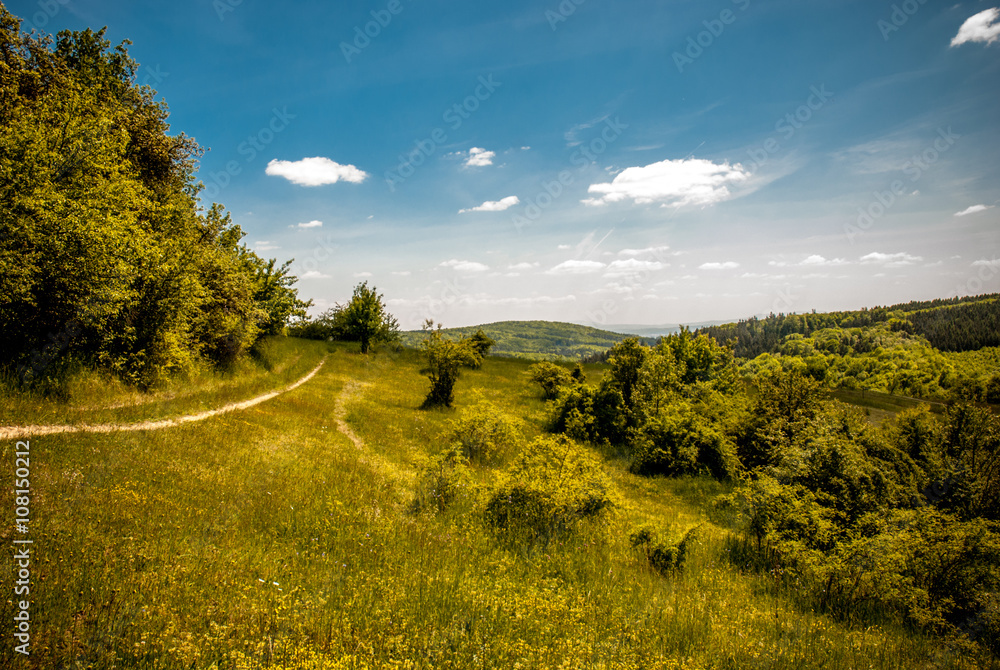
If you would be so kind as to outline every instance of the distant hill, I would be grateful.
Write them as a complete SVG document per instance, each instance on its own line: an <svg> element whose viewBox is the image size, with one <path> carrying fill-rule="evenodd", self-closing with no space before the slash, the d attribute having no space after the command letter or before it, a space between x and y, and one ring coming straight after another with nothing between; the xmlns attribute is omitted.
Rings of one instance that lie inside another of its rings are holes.
<svg viewBox="0 0 1000 670"><path fill-rule="evenodd" d="M710 336L722 343L732 346L736 355L742 358L754 358L763 353L775 353L788 335L797 334L807 337L816 331L828 328L855 328L887 323L891 329L925 337L931 345L943 351L961 352L978 350L983 347L1000 346L1000 293L957 298L919 301L852 311L798 314L772 314L762 318L755 317L731 323L700 328L696 332Z"/></svg>
<svg viewBox="0 0 1000 670"><path fill-rule="evenodd" d="M569 323L545 321L505 321L475 326L443 329L443 333L449 338L458 339L472 335L480 329L497 342L491 353L497 355L554 360L577 360L589 355L601 353L623 340L634 335L613 332L596 328ZM410 347L418 347L424 336L422 331L409 331L402 333L403 345Z"/></svg>

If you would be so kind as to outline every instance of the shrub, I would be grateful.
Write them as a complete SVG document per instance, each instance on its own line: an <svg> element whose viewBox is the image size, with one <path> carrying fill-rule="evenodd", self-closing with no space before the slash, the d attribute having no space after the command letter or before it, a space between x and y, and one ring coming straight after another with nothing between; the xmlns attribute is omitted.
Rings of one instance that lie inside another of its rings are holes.
<svg viewBox="0 0 1000 670"><path fill-rule="evenodd" d="M529 369L532 381L537 383L541 386L545 399L550 400L554 399L558 396L560 389L571 384L572 378L568 372L559 365L546 361L533 364Z"/></svg>
<svg viewBox="0 0 1000 670"><path fill-rule="evenodd" d="M706 470L715 478L726 480L735 478L741 469L734 444L722 433L690 408L672 409L662 412L652 421L644 427L635 442L635 454L631 471L643 475L671 475L693 474Z"/></svg>
<svg viewBox="0 0 1000 670"><path fill-rule="evenodd" d="M636 548L642 548L650 565L661 574L667 574L682 569L692 543L696 540L700 526L696 526L687 531L679 541L672 543L657 539L658 533L647 527L640 528L630 536L631 545Z"/></svg>
<svg viewBox="0 0 1000 670"><path fill-rule="evenodd" d="M424 470L418 480L415 496L412 506L413 511L418 512L426 510L441 512L445 510L463 494L469 495L473 489L471 472L467 462L460 453L454 450L449 450L439 456L428 466Z"/></svg>
<svg viewBox="0 0 1000 670"><path fill-rule="evenodd" d="M487 403L481 403L464 412L460 419L450 422L450 429L446 435L447 442L467 460L484 464L492 464L501 460L515 448L522 438L519 426L516 420Z"/></svg>
<svg viewBox="0 0 1000 670"><path fill-rule="evenodd" d="M512 463L501 481L492 492L485 506L484 519L502 538L545 543L572 532L580 521L600 518L614 503L613 486L594 456L565 436L542 436L530 443Z"/></svg>

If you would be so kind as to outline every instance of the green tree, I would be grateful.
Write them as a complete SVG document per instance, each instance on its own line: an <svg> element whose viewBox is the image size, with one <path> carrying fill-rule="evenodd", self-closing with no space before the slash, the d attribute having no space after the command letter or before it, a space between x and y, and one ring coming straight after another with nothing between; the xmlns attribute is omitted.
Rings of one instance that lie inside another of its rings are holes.
<svg viewBox="0 0 1000 670"><path fill-rule="evenodd" d="M375 287L369 288L367 282L362 282L355 287L351 301L345 305L338 305L334 308L333 323L334 337L338 339L361 342L361 354L368 354L374 344L397 341L399 337L398 321L386 310L382 295L378 294Z"/></svg>
<svg viewBox="0 0 1000 670"><path fill-rule="evenodd" d="M461 366L472 367L476 365L476 354L471 345L468 338L458 341L448 339L443 336L440 323L435 330L433 321L428 320L423 327L427 334L422 344L429 365L420 371L429 377L432 385L423 403L424 408L442 406L451 408L454 398L454 387L459 377Z"/></svg>

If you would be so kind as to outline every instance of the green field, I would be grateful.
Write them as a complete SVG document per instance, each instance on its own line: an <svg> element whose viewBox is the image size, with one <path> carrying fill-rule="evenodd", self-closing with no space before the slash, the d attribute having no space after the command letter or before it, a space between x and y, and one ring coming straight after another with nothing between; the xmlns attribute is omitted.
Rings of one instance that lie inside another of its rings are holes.
<svg viewBox="0 0 1000 670"><path fill-rule="evenodd" d="M712 514L711 500L730 486L707 478L638 478L615 456L601 455L601 467L615 484L619 503L608 517L561 542L531 549L503 546L485 531L476 512L482 490L497 478L496 468L474 466L471 485L446 512L412 512L415 486L425 465L441 450L447 423L483 401L518 419L526 440L542 432L547 409L520 360L489 357L481 369L464 371L456 391L456 410L418 410L428 386L416 351L361 357L351 345L284 340L271 347L273 376L251 367L228 379L201 382L172 398L162 397L112 410L93 406L120 402L117 392L81 394L64 403L40 400L5 408L4 415L33 423L127 421L189 413L220 399L215 387L225 386L227 403L283 386L327 354L326 364L308 384L259 405L176 428L146 432L50 435L31 439L32 514L32 656L16 659L8 643L0 653L5 668L865 668L976 667L975 659L955 656L942 644L889 620L839 621L814 611L795 589L765 574L741 569L726 557L730 523ZM661 575L627 539L637 524L653 524L673 538L700 524L701 529L683 571ZM14 604L4 598L2 618L11 622ZM5 524L0 540L11 547L12 527ZM4 443L4 459L12 459L13 441ZM587 366L592 379L601 376L600 366ZM4 561L6 584L13 564Z"/></svg>

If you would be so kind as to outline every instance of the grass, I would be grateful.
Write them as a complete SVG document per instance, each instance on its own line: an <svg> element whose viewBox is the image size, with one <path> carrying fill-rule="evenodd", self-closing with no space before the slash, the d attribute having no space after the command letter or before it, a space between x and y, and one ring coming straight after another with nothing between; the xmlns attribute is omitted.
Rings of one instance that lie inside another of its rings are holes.
<svg viewBox="0 0 1000 670"><path fill-rule="evenodd" d="M252 370L204 385L229 384L233 394L254 394L268 382L278 388L329 350L329 361L309 383L253 408L166 430L141 433L54 435L32 439L32 656L15 658L9 643L0 648L0 666L15 668L865 668L975 667L974 659L953 657L937 642L893 624L850 627L806 608L786 587L732 564L724 553L728 528L712 519L711 499L729 487L707 479L646 479L631 475L624 460L606 459L603 466L617 487L622 504L604 521L545 547L500 547L477 519L477 488L440 515L410 512L415 483L431 456L439 452L448 422L475 402L485 401L522 420L526 439L543 432L546 406L527 379L527 362L489 358L481 370L462 372L454 410L420 411L428 383L416 351L361 357L352 346L287 341L280 343L273 377ZM662 576L629 544L628 535L638 524L653 524L673 537L700 523L704 529L683 571ZM220 388L195 388L174 397L129 408L134 413L176 414L213 399L236 400ZM71 410L36 399L38 417L25 405L17 410L36 424ZM343 403L348 424L362 441L360 448L335 428L339 403ZM472 473L479 488L496 481L497 468L475 467ZM0 600L0 620L13 621L13 603ZM11 524L4 524L0 541L11 547ZM3 462L13 464L13 443L6 443ZM3 561L4 584L12 575L12 561Z"/></svg>

